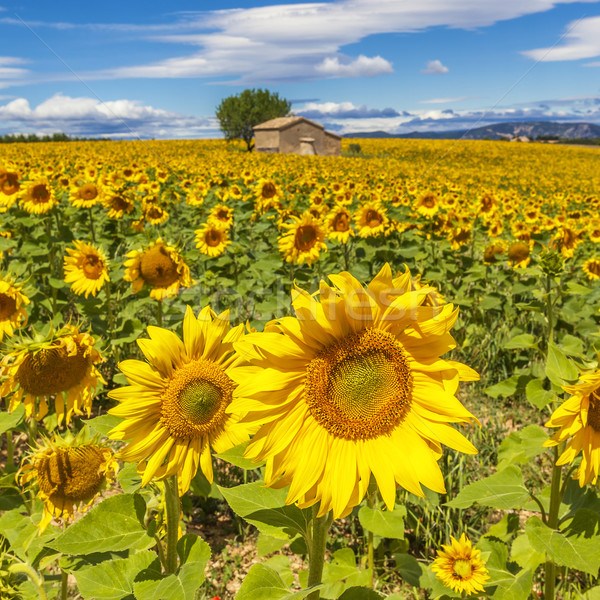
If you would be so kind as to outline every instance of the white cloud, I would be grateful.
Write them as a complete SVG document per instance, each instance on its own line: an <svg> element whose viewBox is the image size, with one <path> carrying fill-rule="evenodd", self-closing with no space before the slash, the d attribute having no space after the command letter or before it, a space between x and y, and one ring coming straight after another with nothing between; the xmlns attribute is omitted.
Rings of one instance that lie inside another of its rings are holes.
<svg viewBox="0 0 600 600"><path fill-rule="evenodd" d="M439 98L424 100L419 101L419 103L424 104L446 104L458 102L463 101L469 98L468 96L460 96L462 97L446 98Z"/></svg>
<svg viewBox="0 0 600 600"><path fill-rule="evenodd" d="M36 24L37 27L48 26L67 31L71 28L88 29L95 33L135 36L178 45L184 44L196 47L194 52L146 64L128 65L120 64L97 72L81 74L87 79L203 77L230 77L232 83L249 85L276 82L298 82L315 78L360 77L392 72L391 63L384 57L342 56L341 49L372 35L395 33L412 33L435 27L463 28L468 29L490 26L494 23L548 10L555 6L581 0L504 0L500 2L485 2L481 0L422 0L418 3L394 0L335 0L329 1L283 4L246 8L178 13L175 19L146 27L139 24L82 24L56 23ZM0 18L0 22L24 26L22 21ZM445 72L441 62L438 69L429 72Z"/></svg>
<svg viewBox="0 0 600 600"><path fill-rule="evenodd" d="M124 99L104 102L88 97L69 97L59 93L32 108L26 98L17 98L0 107L0 133L47 133L62 132L75 136L100 137L218 137L218 125L214 119L200 119L175 113L143 104L137 101Z"/></svg>
<svg viewBox="0 0 600 600"><path fill-rule="evenodd" d="M343 102L339 103L331 102L320 103L314 102L306 102L304 106L295 110L295 114L312 119L316 119L332 117L340 119L390 118L402 115L393 108L376 109L372 108L367 108L365 104L357 106L350 102Z"/></svg>
<svg viewBox="0 0 600 600"><path fill-rule="evenodd" d="M600 56L600 16L582 19L569 24L564 35L564 43L560 43L555 46L525 51L522 54L537 61L545 62L552 61L565 61L589 58ZM588 66L598 66L600 63L588 63Z"/></svg>
<svg viewBox="0 0 600 600"><path fill-rule="evenodd" d="M28 70L14 65L21 65L28 62L21 58L6 56L0 56L0 81L7 79L13 80L14 79L20 79L30 72Z"/></svg>
<svg viewBox="0 0 600 600"><path fill-rule="evenodd" d="M440 62L442 61L435 59L437 60L432 60L427 62L426 68L421 71L421 73L430 74L434 74L439 75L448 73L449 69Z"/></svg>
<svg viewBox="0 0 600 600"><path fill-rule="evenodd" d="M370 77L382 74L393 72L393 68L390 62L380 56L370 57L360 55L355 60L345 63L341 63L338 57L327 57L320 63L315 66L315 71L321 74L333 77L344 77L348 78L363 77Z"/></svg>

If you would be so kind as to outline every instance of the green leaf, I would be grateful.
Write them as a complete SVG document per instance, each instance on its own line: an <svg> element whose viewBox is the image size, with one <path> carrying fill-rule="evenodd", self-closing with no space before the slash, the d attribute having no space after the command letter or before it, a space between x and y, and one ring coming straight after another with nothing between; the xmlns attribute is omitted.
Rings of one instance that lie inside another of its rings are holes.
<svg viewBox="0 0 600 600"><path fill-rule="evenodd" d="M544 379L533 379L528 382L525 389L527 400L536 407L541 410L548 404L556 398L556 396L551 390L547 390L543 388Z"/></svg>
<svg viewBox="0 0 600 600"><path fill-rule="evenodd" d="M340 595L338 600L381 600L385 597L372 589L364 587L357 586L353 586L345 590L341 597Z"/></svg>
<svg viewBox="0 0 600 600"><path fill-rule="evenodd" d="M562 338L559 345L560 349L567 355L582 358L585 356L584 345L583 341L579 338L569 334L565 334Z"/></svg>
<svg viewBox="0 0 600 600"><path fill-rule="evenodd" d="M503 346L506 349L518 349L533 348L537 348L537 343L536 338L532 335L527 333L523 333L515 336L505 343Z"/></svg>
<svg viewBox="0 0 600 600"><path fill-rule="evenodd" d="M421 587L421 578L423 575L424 569L422 565L418 562L416 558L409 554L394 554L395 564L395 569L398 573L406 582L415 587Z"/></svg>
<svg viewBox="0 0 600 600"><path fill-rule="evenodd" d="M268 558L264 563L277 571L285 585L289 587L293 585L294 581L294 576L291 569L289 557L281 554Z"/></svg>
<svg viewBox="0 0 600 600"><path fill-rule="evenodd" d="M324 565L322 581L325 584L321 592L321 597L325 599L336 599L341 595L344 590L354 586L365 586L369 583L371 576L371 569L360 570L357 565L356 557L351 548L344 548L336 551L332 556L331 560Z"/></svg>
<svg viewBox="0 0 600 600"><path fill-rule="evenodd" d="M276 552L282 548L288 541L261 533L260 533L257 540L257 553L259 557L263 557L274 552Z"/></svg>
<svg viewBox="0 0 600 600"><path fill-rule="evenodd" d="M211 555L210 547L199 536L192 534L186 534L178 541L177 550L180 560L180 566L177 573L163 577L159 571L155 572L148 571L144 576L144 580L135 582L133 588L137 600L195 600L196 594L205 579L204 571Z"/></svg>
<svg viewBox="0 0 600 600"><path fill-rule="evenodd" d="M556 564L583 571L597 576L600 565L600 536L598 532L599 516L595 513L586 509L581 509L575 514L580 516L578 527L573 530L571 535L566 535L550 528L542 522L539 517L532 517L526 522L525 531L533 548L540 553L547 553Z"/></svg>
<svg viewBox="0 0 600 600"><path fill-rule="evenodd" d="M579 376L579 372L575 366L554 343L550 343L548 349L548 353L545 370L547 376L554 384L561 386L567 383L575 382Z"/></svg>
<svg viewBox="0 0 600 600"><path fill-rule="evenodd" d="M13 411L9 413L4 411L0 412L0 435L8 431L17 427L23 419L25 415L24 405L21 402Z"/></svg>
<svg viewBox="0 0 600 600"><path fill-rule="evenodd" d="M260 532L280 538L288 536L290 537L298 533L304 536L308 535L308 529L312 516L312 511L308 509L300 509L294 505L285 506L285 500L288 492L284 489L278 490L265 487L263 482L259 481L230 488L218 487L232 509L240 516L250 523L256 526Z"/></svg>
<svg viewBox="0 0 600 600"><path fill-rule="evenodd" d="M513 542L511 548L511 559L517 563L521 567L535 572L537 567L545 562L545 554L537 551L533 548L527 534L521 534L516 537Z"/></svg>
<svg viewBox="0 0 600 600"><path fill-rule="evenodd" d="M137 472L137 465L134 463L127 463L118 471L117 480L125 494L132 494L141 488L141 477Z"/></svg>
<svg viewBox="0 0 600 600"><path fill-rule="evenodd" d="M314 591L323 587L322 585L315 586L293 593L285 584L277 572L272 567L259 563L251 567L243 581L239 591L235 597L235 600L300 600Z"/></svg>
<svg viewBox="0 0 600 600"><path fill-rule="evenodd" d="M95 552L130 550L144 550L154 545L155 541L142 525L145 512L145 502L139 494L120 494L107 498L62 533L55 541L49 544L54 549L65 554L87 554Z"/></svg>
<svg viewBox="0 0 600 600"><path fill-rule="evenodd" d="M582 600L600 600L600 586L597 586L586 591L582 598Z"/></svg>
<svg viewBox="0 0 600 600"><path fill-rule="evenodd" d="M249 459L244 457L244 453L250 441L248 441L216 455L217 457L245 470L249 470L256 469L264 465L265 461L258 462L256 463Z"/></svg>
<svg viewBox="0 0 600 600"><path fill-rule="evenodd" d="M544 429L537 425L532 424L518 431L512 433L503 440L498 449L498 469L501 470L505 467L512 464L526 464L533 458L544 452L545 448L541 445L548 439L548 435Z"/></svg>
<svg viewBox="0 0 600 600"><path fill-rule="evenodd" d="M108 432L124 420L123 419L114 415L105 414L88 420L82 421L89 427L92 434L96 434L104 437L108 437Z"/></svg>
<svg viewBox="0 0 600 600"><path fill-rule="evenodd" d="M520 468L514 465L510 466L486 478L477 481L464 487L455 498L445 505L454 508L466 508L477 502L480 506L487 506L504 510L520 508L530 495L528 490L524 485L523 478Z"/></svg>
<svg viewBox="0 0 600 600"><path fill-rule="evenodd" d="M147 550L123 559L114 559L74 572L81 596L86 600L121 600L133 593L134 581L136 577L153 563L158 563L158 558L154 552ZM156 570L160 569L156 565Z"/></svg>
<svg viewBox="0 0 600 600"><path fill-rule="evenodd" d="M358 514L359 520L363 528L381 537L396 539L404 539L404 519L406 516L406 508L402 505L398 505L393 511L376 509L365 506L361 507Z"/></svg>
<svg viewBox="0 0 600 600"><path fill-rule="evenodd" d="M502 381L485 389L485 393L494 398L503 397L507 397L507 398L524 389L531 377L527 375L514 375L509 378Z"/></svg>

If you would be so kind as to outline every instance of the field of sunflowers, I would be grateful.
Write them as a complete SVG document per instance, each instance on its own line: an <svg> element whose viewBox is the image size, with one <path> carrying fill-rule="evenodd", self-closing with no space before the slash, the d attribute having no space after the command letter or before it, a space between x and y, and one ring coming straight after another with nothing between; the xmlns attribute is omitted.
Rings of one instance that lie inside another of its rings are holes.
<svg viewBox="0 0 600 600"><path fill-rule="evenodd" d="M246 153L238 145L214 141L116 141L5 144L0 168L0 598L10 600L262 600L491 598L501 600L600 599L600 500L596 483L600 469L600 152L597 148L479 141L345 140L342 158Z"/></svg>

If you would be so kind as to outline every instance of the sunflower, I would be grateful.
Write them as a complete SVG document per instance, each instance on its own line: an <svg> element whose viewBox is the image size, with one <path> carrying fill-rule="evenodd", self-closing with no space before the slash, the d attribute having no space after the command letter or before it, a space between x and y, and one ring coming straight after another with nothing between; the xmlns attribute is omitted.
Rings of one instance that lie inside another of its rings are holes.
<svg viewBox="0 0 600 600"><path fill-rule="evenodd" d="M595 280L600 278L600 259L594 257L590 259L586 260L582 267L583 270L590 280Z"/></svg>
<svg viewBox="0 0 600 600"><path fill-rule="evenodd" d="M76 240L73 242L75 249L66 247L67 256L64 257L64 281L71 284L71 289L75 294L83 295L87 298L90 294L95 297L105 282L109 281L107 265L107 260L103 251L83 241Z"/></svg>
<svg viewBox="0 0 600 600"><path fill-rule="evenodd" d="M20 199L21 204L24 210L31 214L44 214L51 210L57 203L57 200L53 189L46 178L37 178L27 184L25 190Z"/></svg>
<svg viewBox="0 0 600 600"><path fill-rule="evenodd" d="M427 218L433 217L439 211L440 205L440 200L435 193L429 191L422 194L417 200L414 205L414 207L418 214Z"/></svg>
<svg viewBox="0 0 600 600"><path fill-rule="evenodd" d="M159 204L154 197L150 200L146 200L143 204L143 215L142 217L144 221L153 225L158 225L167 221L169 217L169 213Z"/></svg>
<svg viewBox="0 0 600 600"><path fill-rule="evenodd" d="M305 212L301 217L292 217L293 221L291 224L283 224L281 227L287 231L278 239L279 250L287 262L292 262L296 264L301 264L305 263L309 265L319 258L320 252L328 250L325 243L325 230L321 222L317 219L309 212Z"/></svg>
<svg viewBox="0 0 600 600"><path fill-rule="evenodd" d="M385 210L380 201L376 200L366 202L359 206L354 218L355 223L359 230L358 235L364 238L377 235L385 232L389 220Z"/></svg>
<svg viewBox="0 0 600 600"><path fill-rule="evenodd" d="M183 324L183 343L175 333L158 327L148 326L149 339L138 339L138 345L148 361L126 360L118 365L131 385L110 391L109 396L120 403L117 407L110 409L109 413L125 419L109 433L111 439L132 440L118 455L126 462L138 462L138 471L142 476L142 485L146 485L153 477L162 478L178 473L180 494L185 493L199 466L208 480L213 480L211 449L222 452L247 440L253 430L247 425L239 423L239 416L226 413L235 385L229 376L231 365L237 360L232 344L243 336L243 325L230 329L228 311L217 316L209 307L205 307L196 318L188 305Z"/></svg>
<svg viewBox="0 0 600 600"><path fill-rule="evenodd" d="M581 462L574 476L582 487L589 483L596 484L600 467L600 371L581 375L580 383L562 387L566 392L572 395L556 409L545 427L561 427L544 445L548 447L556 446L571 437L570 441L556 463L560 466L572 462L581 451L582 457Z"/></svg>
<svg viewBox="0 0 600 600"><path fill-rule="evenodd" d="M208 222L211 222L219 226L224 229L228 229L232 226L233 222L233 209L223 204L218 204L210 210L208 218Z"/></svg>
<svg viewBox="0 0 600 600"><path fill-rule="evenodd" d="M530 252L531 248L531 244L527 242L518 240L510 244L507 251L507 256L510 264L515 268L524 268L528 266L531 260Z"/></svg>
<svg viewBox="0 0 600 600"><path fill-rule="evenodd" d="M205 254L211 257L215 257L219 256L224 252L226 247L231 243L228 236L227 230L213 221L202 225L199 229L195 230L195 234L196 246L202 254Z"/></svg>
<svg viewBox="0 0 600 600"><path fill-rule="evenodd" d="M328 237L342 243L347 243L350 236L355 235L351 225L351 214L345 206L337 205L326 217L325 222L328 233Z"/></svg>
<svg viewBox="0 0 600 600"><path fill-rule="evenodd" d="M272 208L276 208L280 206L280 200L281 198L280 193L276 186L272 181L265 179L261 179L254 185L254 193L256 198L255 205L256 211L261 214Z"/></svg>
<svg viewBox="0 0 600 600"><path fill-rule="evenodd" d="M104 360L98 350L94 348L95 341L90 334L79 331L74 325L68 325L46 341L25 343L22 347L8 353L0 363L0 375L3 379L0 389L0 396L6 397L12 394L9 405L9 412L13 411L23 400L27 417L30 418L36 410L36 399L40 399L35 418L40 421L48 412L48 400L53 396L59 425L65 416L65 401L66 403L66 423L69 423L73 414L82 414L82 407L89 416L94 392L99 382L106 383L95 366Z"/></svg>
<svg viewBox="0 0 600 600"><path fill-rule="evenodd" d="M451 535L451 545L442 545L443 550L437 550L438 556L430 567L444 585L459 593L471 594L484 591L484 585L489 579L488 571L481 557L481 551L473 547L470 541L463 533L458 541Z"/></svg>
<svg viewBox="0 0 600 600"><path fill-rule="evenodd" d="M106 193L103 200L103 205L107 212L108 217L116 219L120 219L126 214L131 213L135 207L134 201L128 198L124 193L111 191Z"/></svg>
<svg viewBox="0 0 600 600"><path fill-rule="evenodd" d="M0 277L0 343L6 335L8 338L14 334L14 330L27 323L28 315L24 308L30 301L28 297L21 292L22 286L17 284L10 280Z"/></svg>
<svg viewBox="0 0 600 600"><path fill-rule="evenodd" d="M178 293L180 286L189 287L194 283L190 276L190 270L174 247L164 244L160 237L155 242L143 250L133 250L126 255L128 259L125 263L126 272L123 280L133 282L133 293L139 292L146 283L151 287L150 296L158 300L173 296Z"/></svg>
<svg viewBox="0 0 600 600"><path fill-rule="evenodd" d="M0 194L7 196L11 196L17 193L20 189L19 174L15 172L9 171L3 169L0 175Z"/></svg>
<svg viewBox="0 0 600 600"><path fill-rule="evenodd" d="M73 206L80 208L88 208L104 201L104 195L103 188L97 182L77 180L70 185L69 200Z"/></svg>
<svg viewBox="0 0 600 600"><path fill-rule="evenodd" d="M320 282L320 300L302 289L296 289L292 301L297 317L286 317L268 324L263 333L249 334L235 348L251 364L235 366L230 376L239 384L230 411L248 413L243 421L260 427L245 454L255 460L266 460L265 484L277 487L290 486L286 501L306 508L320 502L319 517L333 509L334 518L347 515L361 502L373 474L387 508L393 509L397 483L415 495L423 496L422 484L442 494L446 489L437 461L442 455L442 443L469 454L478 452L450 423L471 421L475 418L454 397L460 380L478 380L477 374L463 364L438 357L456 346L449 332L458 315L452 304L427 308L423 302L432 288L423 287L413 292L410 271L394 279L387 263L366 289L348 272L329 276L335 286Z"/></svg>
<svg viewBox="0 0 600 600"><path fill-rule="evenodd" d="M54 518L61 518L67 521L73 519L75 510L85 511L107 483L114 480L119 468L111 449L93 440L84 441L84 434L79 433L76 438L64 439L56 436L52 439L45 439L37 446L32 455L24 460L18 474L18 480L23 485L34 481L37 485L39 498L44 504L42 520L38 525L40 536Z"/></svg>
<svg viewBox="0 0 600 600"><path fill-rule="evenodd" d="M502 254L506 251L504 243L500 242L492 242L486 246L484 251L483 260L485 264L492 264L498 262L497 256Z"/></svg>

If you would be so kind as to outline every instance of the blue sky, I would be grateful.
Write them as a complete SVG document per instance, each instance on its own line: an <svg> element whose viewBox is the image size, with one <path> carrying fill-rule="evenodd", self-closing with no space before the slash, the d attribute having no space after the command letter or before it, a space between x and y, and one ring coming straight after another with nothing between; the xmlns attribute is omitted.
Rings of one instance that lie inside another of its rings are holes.
<svg viewBox="0 0 600 600"><path fill-rule="evenodd" d="M269 89L294 102L291 109L341 134L377 130L400 132L463 129L503 121L526 120L600 122L600 1L504 0L342 0L307 2L234 1L120 2L85 3L71 0L50 3L24 1L0 4L0 133L52 133L60 130L72 135L120 138L220 138L214 111L221 99L249 87Z"/></svg>

